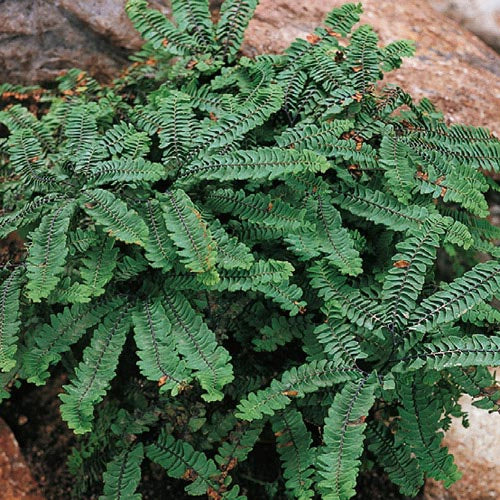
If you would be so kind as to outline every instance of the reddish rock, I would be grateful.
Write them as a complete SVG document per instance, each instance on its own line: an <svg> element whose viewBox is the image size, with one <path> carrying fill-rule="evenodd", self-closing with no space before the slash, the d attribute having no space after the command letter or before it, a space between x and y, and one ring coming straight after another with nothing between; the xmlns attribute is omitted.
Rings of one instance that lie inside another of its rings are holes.
<svg viewBox="0 0 500 500"><path fill-rule="evenodd" d="M399 84L416 97L429 97L443 110L450 121L457 121L490 127L497 134L500 130L500 56L468 31L435 10L426 1L416 0L397 2L390 0L364 0L365 13L362 21L373 25L384 43L405 37L417 42L417 56L406 61L401 69L388 76L388 80ZM0 81L35 83L52 79L65 69L77 66L88 71L100 80L108 80L119 73L127 63L127 54L140 46L141 41L129 22L124 11L125 0L2 0L0 12ZM282 51L297 36L307 36L333 7L341 5L345 0L261 0L255 19L251 22L246 39L246 54ZM168 0L150 0L150 4L168 14ZM215 7L221 0L210 0Z"/></svg>
<svg viewBox="0 0 500 500"><path fill-rule="evenodd" d="M500 414L496 413L490 414L471 405L470 398L463 397L462 406L469 414L470 428L464 428L459 419L454 419L452 425L445 438L444 443L455 457L455 461L463 474L463 478L446 490L441 484L434 481L427 481L424 495L426 500L496 500L500 498Z"/></svg>
<svg viewBox="0 0 500 500"><path fill-rule="evenodd" d="M0 497L4 500L44 500L36 485L21 453L17 442L13 434L4 421L0 418Z"/></svg>
<svg viewBox="0 0 500 500"><path fill-rule="evenodd" d="M402 68L388 75L387 80L398 84L417 98L428 97L443 111L450 122L461 122L479 126L486 126L500 134L500 56L471 33L435 10L426 2L419 0L409 0L397 2L390 0L363 0L364 12L362 22L373 25L383 44L402 38L414 40L417 46L416 57L407 59ZM343 0L261 0L255 16L247 30L245 52L250 55L265 52L281 52L295 37L304 37L314 29L331 9L343 4Z"/></svg>

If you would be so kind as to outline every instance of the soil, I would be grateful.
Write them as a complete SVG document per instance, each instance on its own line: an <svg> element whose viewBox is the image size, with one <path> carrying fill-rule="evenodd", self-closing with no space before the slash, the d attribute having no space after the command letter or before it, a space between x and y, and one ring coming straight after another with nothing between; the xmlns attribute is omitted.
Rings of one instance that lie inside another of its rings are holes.
<svg viewBox="0 0 500 500"><path fill-rule="evenodd" d="M74 442L74 437L61 420L59 412L59 400L58 395L67 378L63 375L59 375L50 379L45 387L39 388L24 383L21 388L13 391L11 398L2 403L2 416L14 433L34 478L47 499L60 500L70 498L71 487L74 481L66 465L67 457Z"/></svg>

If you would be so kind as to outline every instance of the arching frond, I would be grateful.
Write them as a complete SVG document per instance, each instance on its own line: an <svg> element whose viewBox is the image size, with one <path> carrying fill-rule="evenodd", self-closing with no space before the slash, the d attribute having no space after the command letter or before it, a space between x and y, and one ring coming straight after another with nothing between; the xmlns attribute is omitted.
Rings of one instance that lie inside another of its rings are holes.
<svg viewBox="0 0 500 500"><path fill-rule="evenodd" d="M15 356L17 349L18 334L20 325L19 316L20 278L20 269L16 269L4 280L0 286L0 371L5 372L9 372L17 363Z"/></svg>
<svg viewBox="0 0 500 500"><path fill-rule="evenodd" d="M318 486L324 498L340 499L349 498L354 495L357 474L360 464L359 458L363 450L364 432L366 425L365 420L374 401L374 392L376 385L376 377L370 376L355 382L347 382L341 391L337 393L325 419L325 425L323 435L324 446L320 448L318 456L318 473L321 479Z"/></svg>
<svg viewBox="0 0 500 500"><path fill-rule="evenodd" d="M145 300L141 302L133 313L134 332L140 360L138 364L142 374L148 379L157 382L161 391L170 390L173 395L177 394L189 380L190 376L185 361L180 359L175 346L175 338L173 334L171 325L160 299L156 297L153 301Z"/></svg>
<svg viewBox="0 0 500 500"><path fill-rule="evenodd" d="M67 200L59 205L50 213L42 218L41 222L37 229L30 234L31 244L27 261L27 274L28 282L26 286L28 298L38 303L42 298L46 298L57 285L60 279L59 275L63 272L65 260L68 250L66 243L67 239L67 233L71 216L75 208L75 203L71 200Z"/></svg>
<svg viewBox="0 0 500 500"><path fill-rule="evenodd" d="M95 331L90 344L84 351L82 360L76 369L75 374L68 384L64 386L65 392L59 396L62 402L60 411L63 418L78 435L92 430L93 413L95 405L103 399L109 387L110 382L114 378L119 356L123 347L130 324L130 315L124 310L120 310L106 317Z"/></svg>

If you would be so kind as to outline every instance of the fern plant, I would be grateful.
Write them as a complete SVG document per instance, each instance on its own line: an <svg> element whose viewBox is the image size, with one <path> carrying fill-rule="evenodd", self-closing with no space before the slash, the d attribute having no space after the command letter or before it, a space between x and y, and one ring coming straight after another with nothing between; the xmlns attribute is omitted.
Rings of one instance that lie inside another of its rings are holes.
<svg viewBox="0 0 500 500"><path fill-rule="evenodd" d="M397 68L414 51L411 42L399 41L380 48L375 30L359 23L361 6L353 3L334 10L307 40L298 39L281 55L261 55L252 60L238 55L243 34L258 1L226 0L214 25L206 0L172 0L173 22L147 6L146 0L129 0L127 13L147 42L131 67L109 87L74 69L61 78L55 91L38 91L36 113L14 100L0 112L0 121L9 132L1 139L4 209L0 222L1 237L17 230L26 240L27 256L22 264L4 266L0 291L0 361L2 397L23 383L44 384L54 370L65 370L69 377L60 397L62 417L80 438L70 463L95 482L74 489L79 498L99 488L102 499L141 498L141 465L146 459L159 464L170 478L187 480L186 493L218 499L301 498L347 499L353 496L362 461L382 467L404 495L416 495L427 476L451 485L461 475L441 440L452 416L467 418L457 399L467 393L485 410L497 411L500 394L490 367L500 364L499 312L493 301L500 288L499 230L488 221L488 194L499 189L483 170L499 172L500 142L485 129L445 124L440 113L425 99L418 104L398 86L377 87L383 72ZM284 472L266 481L252 455L273 442ZM31 90L3 84L2 93L30 96ZM451 263L444 279L437 258Z"/></svg>

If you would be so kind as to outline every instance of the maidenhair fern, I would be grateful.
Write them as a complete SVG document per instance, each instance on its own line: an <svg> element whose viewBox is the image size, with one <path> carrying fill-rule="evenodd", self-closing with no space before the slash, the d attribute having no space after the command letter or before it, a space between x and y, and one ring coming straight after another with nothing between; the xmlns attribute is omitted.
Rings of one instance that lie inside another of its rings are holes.
<svg viewBox="0 0 500 500"><path fill-rule="evenodd" d="M130 69L111 86L102 86L83 72L69 71L33 110L15 102L0 111L0 122L8 133L0 142L0 164L5 177L0 236L19 231L28 252L22 263L6 263L0 274L0 398L24 381L42 386L57 368L68 375L61 396L61 416L79 437L71 468L92 471L93 481L77 481L75 495L141 499L141 468L154 461L176 485L178 478L188 482L185 493L214 499L301 498L347 499L354 495L361 464L381 466L404 495L417 495L426 476L452 484L461 475L441 440L451 415L465 416L457 401L463 392L472 396L479 407L498 412L500 391L488 367L500 365L498 229L488 221L488 199L497 186L483 171L500 171L500 142L485 129L446 124L427 99L417 103L400 87L378 85L384 72L397 68L414 50L411 42L398 41L381 48L373 28L358 24L362 6L350 3L333 10L306 40L298 39L281 55L261 55L252 60L238 55L244 33L258 0L226 0L212 19L207 0L172 0L173 21L148 7L146 0L128 0L127 13L147 42ZM450 261L446 271L437 263Z"/></svg>

